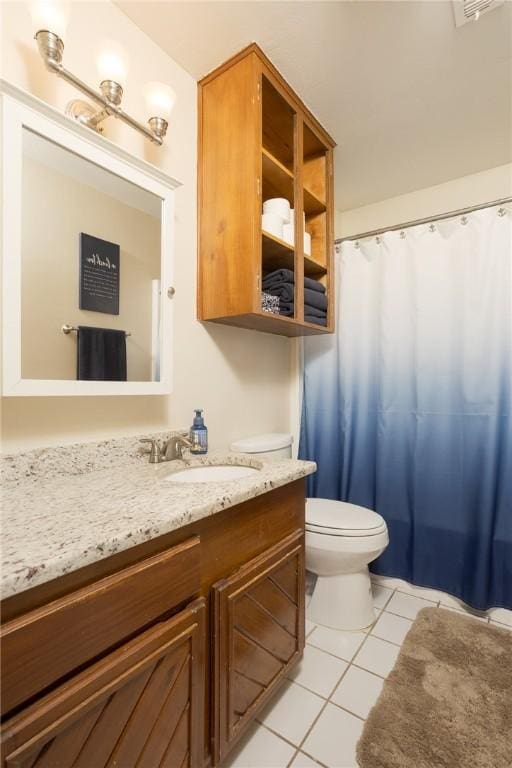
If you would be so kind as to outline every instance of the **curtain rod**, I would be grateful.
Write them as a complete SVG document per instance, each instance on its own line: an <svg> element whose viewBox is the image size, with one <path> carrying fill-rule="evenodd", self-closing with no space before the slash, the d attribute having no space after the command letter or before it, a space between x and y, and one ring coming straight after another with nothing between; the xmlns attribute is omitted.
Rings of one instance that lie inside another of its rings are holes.
<svg viewBox="0 0 512 768"><path fill-rule="evenodd" d="M415 226L464 215L479 210L490 207L507 204L512 202L512 197L508 197L472 206L445 213L410 221L396 225L377 229L353 235L346 236L335 240L335 246L345 241L352 240L358 240L379 235L391 231L401 230Z"/></svg>

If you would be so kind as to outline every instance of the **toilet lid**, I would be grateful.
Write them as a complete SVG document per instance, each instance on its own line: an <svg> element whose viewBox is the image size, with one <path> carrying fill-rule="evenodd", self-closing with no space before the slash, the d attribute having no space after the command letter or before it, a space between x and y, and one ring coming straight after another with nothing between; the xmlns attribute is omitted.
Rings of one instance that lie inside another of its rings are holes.
<svg viewBox="0 0 512 768"><path fill-rule="evenodd" d="M244 438L232 443L230 447L232 451L244 453L259 453L275 451L291 446L293 441L292 435L285 433L270 433L266 434L258 435L252 437Z"/></svg>
<svg viewBox="0 0 512 768"><path fill-rule="evenodd" d="M310 498L306 499L306 530L317 533L322 533L330 535L351 536L369 536L381 533L386 530L385 520L377 513L367 508L345 502L325 499Z"/></svg>

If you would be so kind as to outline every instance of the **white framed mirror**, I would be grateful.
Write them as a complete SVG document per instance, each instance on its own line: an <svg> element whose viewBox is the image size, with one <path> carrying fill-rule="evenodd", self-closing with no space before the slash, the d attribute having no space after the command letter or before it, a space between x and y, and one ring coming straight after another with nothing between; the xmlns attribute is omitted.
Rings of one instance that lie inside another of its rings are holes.
<svg viewBox="0 0 512 768"><path fill-rule="evenodd" d="M7 93L2 89L2 172L3 196L2 219L3 311L2 334L3 359L2 396L24 396L169 394L172 382L172 328L174 191L179 184L158 170L26 94Z"/></svg>

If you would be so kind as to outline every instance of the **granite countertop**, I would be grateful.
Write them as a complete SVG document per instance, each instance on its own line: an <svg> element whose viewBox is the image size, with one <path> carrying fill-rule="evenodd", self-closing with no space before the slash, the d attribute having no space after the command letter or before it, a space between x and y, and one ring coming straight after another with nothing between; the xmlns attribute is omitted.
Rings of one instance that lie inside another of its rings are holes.
<svg viewBox="0 0 512 768"><path fill-rule="evenodd" d="M3 458L3 497L1 563L1 595L5 598L218 512L312 473L317 469L314 462L292 460L262 461L250 456L225 453L150 466L146 456L142 458L135 438L118 441L108 441L94 446L47 449ZM218 463L247 465L259 469L258 474L227 482L172 483L165 479L169 473L187 466Z"/></svg>

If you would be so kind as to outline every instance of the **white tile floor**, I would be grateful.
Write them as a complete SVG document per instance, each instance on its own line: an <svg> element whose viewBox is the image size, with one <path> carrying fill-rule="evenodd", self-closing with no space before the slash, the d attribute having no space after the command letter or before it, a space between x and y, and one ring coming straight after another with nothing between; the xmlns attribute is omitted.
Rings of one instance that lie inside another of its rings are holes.
<svg viewBox="0 0 512 768"><path fill-rule="evenodd" d="M485 614L466 609L460 601L442 592L416 587L397 579L374 577L373 586L376 621L366 632L341 632L316 625L306 620L306 647L303 660L293 673L289 682L268 706L242 742L223 764L225 768L357 768L355 751L365 720L378 697L386 677L393 667L401 645L419 610L425 607L442 607L463 612L500 627L512 629L512 610L493 609Z"/></svg>

